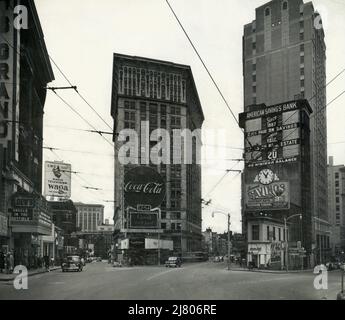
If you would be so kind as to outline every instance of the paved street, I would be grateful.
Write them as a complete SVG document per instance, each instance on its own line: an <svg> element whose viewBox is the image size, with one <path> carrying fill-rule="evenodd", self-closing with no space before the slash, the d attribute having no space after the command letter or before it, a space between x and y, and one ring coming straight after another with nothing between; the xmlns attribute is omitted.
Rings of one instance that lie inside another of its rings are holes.
<svg viewBox="0 0 345 320"><path fill-rule="evenodd" d="M328 290L315 290L313 284L314 276L311 272L283 274L278 274L242 271L226 271L226 265L209 262L185 265L181 268L175 269L167 269L163 267L150 267L112 268L106 262L87 264L82 273L64 273L57 271L33 276L29 278L29 289L25 291L18 291L14 289L12 283L0 282L0 299L72 299L141 300L186 300L193 299L238 300L263 299L267 300L284 299L325 299L334 300L340 289L340 274L337 270L328 274Z"/></svg>

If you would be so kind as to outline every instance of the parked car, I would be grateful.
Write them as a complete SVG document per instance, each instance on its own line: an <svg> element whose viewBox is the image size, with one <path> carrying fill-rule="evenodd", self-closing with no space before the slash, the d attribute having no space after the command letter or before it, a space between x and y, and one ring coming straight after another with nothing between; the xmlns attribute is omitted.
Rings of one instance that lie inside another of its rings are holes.
<svg viewBox="0 0 345 320"><path fill-rule="evenodd" d="M221 261L219 256L215 256L213 261L216 262L220 262Z"/></svg>
<svg viewBox="0 0 345 320"><path fill-rule="evenodd" d="M113 262L113 267L122 267L122 262L116 261Z"/></svg>
<svg viewBox="0 0 345 320"><path fill-rule="evenodd" d="M62 265L62 272L73 271L81 272L83 269L83 265L80 257L78 256L68 256L67 258L63 260Z"/></svg>
<svg viewBox="0 0 345 320"><path fill-rule="evenodd" d="M169 257L167 261L165 262L165 266L170 268L171 267L181 267L182 263L182 262L181 258L177 257Z"/></svg>

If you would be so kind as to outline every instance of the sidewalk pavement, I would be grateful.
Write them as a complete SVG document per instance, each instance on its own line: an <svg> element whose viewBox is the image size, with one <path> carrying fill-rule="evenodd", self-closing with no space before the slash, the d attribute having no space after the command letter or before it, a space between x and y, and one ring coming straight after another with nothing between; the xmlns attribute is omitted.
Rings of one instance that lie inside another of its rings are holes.
<svg viewBox="0 0 345 320"><path fill-rule="evenodd" d="M259 269L250 269L246 268L236 267L231 266L231 270L229 271L244 271L249 272L266 273L281 274L294 273L313 272L313 269L294 270L288 270L290 271L282 270L277 270Z"/></svg>
<svg viewBox="0 0 345 320"><path fill-rule="evenodd" d="M12 281L19 275L17 274L12 274L0 273L0 282L4 281L9 282L7 281ZM44 268L39 268L41 269L28 270L28 275L29 277L35 275L49 272ZM51 266L50 271L55 271L61 269L60 265L56 267L52 267Z"/></svg>

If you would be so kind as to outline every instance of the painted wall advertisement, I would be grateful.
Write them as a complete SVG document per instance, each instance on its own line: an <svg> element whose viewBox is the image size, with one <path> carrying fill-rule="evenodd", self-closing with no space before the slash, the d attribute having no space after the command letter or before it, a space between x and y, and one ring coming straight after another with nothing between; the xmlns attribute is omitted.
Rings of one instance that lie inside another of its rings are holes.
<svg viewBox="0 0 345 320"><path fill-rule="evenodd" d="M255 177L253 183L246 184L245 189L245 210L281 210L290 208L290 198L289 181L281 181L277 174L269 169L262 169Z"/></svg>
<svg viewBox="0 0 345 320"><path fill-rule="evenodd" d="M45 162L45 196L50 196L54 197L67 198L67 199L71 197L71 165L66 163L58 162Z"/></svg>

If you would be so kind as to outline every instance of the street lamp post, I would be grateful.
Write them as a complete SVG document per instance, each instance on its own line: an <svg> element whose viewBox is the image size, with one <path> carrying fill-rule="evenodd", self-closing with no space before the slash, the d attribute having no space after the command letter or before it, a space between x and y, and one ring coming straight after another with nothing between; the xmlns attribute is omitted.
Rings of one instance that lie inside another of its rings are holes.
<svg viewBox="0 0 345 320"><path fill-rule="evenodd" d="M288 246L287 229L287 221L292 218L298 216L302 219L302 215L300 214L295 214L288 217L289 218L284 217L284 228L285 246L285 253L286 257L285 260L286 270L288 273L288 266L289 262L288 253Z"/></svg>
<svg viewBox="0 0 345 320"><path fill-rule="evenodd" d="M225 214L224 212L220 211L215 211L212 213L212 217L214 217L214 213L220 213L226 215L227 215L228 219L228 258L227 260L228 270L232 269L230 267L230 255L231 251L230 247L231 243L230 236L230 227L231 223L230 221L231 217L229 213Z"/></svg>

